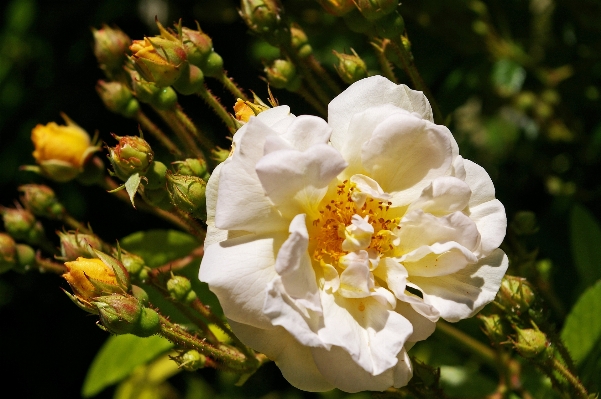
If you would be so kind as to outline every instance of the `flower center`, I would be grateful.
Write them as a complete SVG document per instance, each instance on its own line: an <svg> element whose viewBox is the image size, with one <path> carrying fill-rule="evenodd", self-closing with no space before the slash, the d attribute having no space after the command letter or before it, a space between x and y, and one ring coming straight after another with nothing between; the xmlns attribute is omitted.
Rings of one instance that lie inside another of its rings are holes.
<svg viewBox="0 0 601 399"><path fill-rule="evenodd" d="M392 217L390 210L391 202L379 200L364 195L353 182L346 180L329 190L319 206L319 216L311 222L310 240L312 241L312 258L318 263L324 262L335 267L345 267L339 264L341 258L351 252L363 250L382 256L393 250L398 243L398 233L400 217ZM363 205L357 207L358 203Z"/></svg>

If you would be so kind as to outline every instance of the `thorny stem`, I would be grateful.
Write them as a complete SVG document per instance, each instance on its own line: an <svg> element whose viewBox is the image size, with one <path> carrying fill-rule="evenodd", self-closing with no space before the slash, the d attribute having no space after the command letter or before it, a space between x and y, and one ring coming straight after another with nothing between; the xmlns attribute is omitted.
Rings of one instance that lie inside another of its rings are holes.
<svg viewBox="0 0 601 399"><path fill-rule="evenodd" d="M231 133L233 133L237 130L234 121L232 117L217 98L204 86L197 94L205 101L222 120L227 126Z"/></svg>
<svg viewBox="0 0 601 399"><path fill-rule="evenodd" d="M323 79L328 86L334 93L335 95L339 94L342 90L340 87L325 69L313 55L309 55L309 56L302 60L302 61L307 63L309 67L315 74Z"/></svg>
<svg viewBox="0 0 601 399"><path fill-rule="evenodd" d="M159 115L170 127L173 131L178 137L185 146L188 151L187 152L192 155L199 158L204 158L204 155L198 147L194 139L186 128L181 122L178 116L176 109L164 110L154 108Z"/></svg>
<svg viewBox="0 0 601 399"><path fill-rule="evenodd" d="M298 94L314 108L324 117L327 117L327 111L326 107L317 100L310 91L308 91L305 87L301 86L297 91Z"/></svg>
<svg viewBox="0 0 601 399"><path fill-rule="evenodd" d="M572 374L564 364L556 358L553 358L552 365L554 370L558 372L575 390L579 398L584 399L588 399L589 395L586 389L582 384L578 378Z"/></svg>
<svg viewBox="0 0 601 399"><path fill-rule="evenodd" d="M210 152L215 146L211 139L202 134L200 130L193 122L185 113L182 109L180 105L178 104L175 111L177 117L184 126L189 133L198 141L203 148L205 152L205 159L206 157L206 153Z"/></svg>
<svg viewBox="0 0 601 399"><path fill-rule="evenodd" d="M160 142L169 152L178 157L182 157L182 152L161 129L157 126L140 110L135 116L136 120L140 123L144 130L148 132Z"/></svg>
<svg viewBox="0 0 601 399"><path fill-rule="evenodd" d="M393 69L392 69L390 61L386 58L385 51L386 46L390 45L390 39L383 39L380 44L373 42L371 43L375 49L376 55L380 65L382 72L388 79L397 84L398 84L398 79L394 73Z"/></svg>
<svg viewBox="0 0 601 399"><path fill-rule="evenodd" d="M249 373L254 371L261 363L257 357L246 357L236 349L223 344L215 347L207 343L206 340L199 338L191 334L180 326L171 322L163 316L159 314L160 322L160 330L159 334L166 338L177 345L186 348L193 348L211 358L221 360L220 364L226 368L239 373Z"/></svg>
<svg viewBox="0 0 601 399"><path fill-rule="evenodd" d="M41 273L46 272L50 272L58 274L63 274L67 271L66 267L62 264L53 261L48 259L42 258L39 252L36 254L35 265Z"/></svg>
<svg viewBox="0 0 601 399"><path fill-rule="evenodd" d="M301 68L302 74L302 79L307 82L319 103L325 107L329 103L331 99L320 84L316 80L311 69L292 51L287 51L288 54L294 63L296 65Z"/></svg>
<svg viewBox="0 0 601 399"><path fill-rule="evenodd" d="M235 83L232 79L228 77L226 71L223 71L222 75L219 76L218 79L223 85L236 99L239 98L244 101L248 101L248 98L242 91Z"/></svg>
<svg viewBox="0 0 601 399"><path fill-rule="evenodd" d="M434 119L436 123L443 123L443 117L438 105L427 86L423 80L414 62L413 56L410 51L406 49L400 38L391 42L395 51L395 52L401 61L402 67L405 72L409 77L414 85L415 89L422 91L429 101L432 107L434 115Z"/></svg>
<svg viewBox="0 0 601 399"><path fill-rule="evenodd" d="M94 235L93 231L83 224L68 214L64 213L61 219L62 222L66 224L73 229L81 233Z"/></svg>
<svg viewBox="0 0 601 399"><path fill-rule="evenodd" d="M498 358L496 352L491 348L465 333L446 322L439 320L437 323L436 329L447 336L451 338L476 355L482 360L491 365L496 367L498 364Z"/></svg>

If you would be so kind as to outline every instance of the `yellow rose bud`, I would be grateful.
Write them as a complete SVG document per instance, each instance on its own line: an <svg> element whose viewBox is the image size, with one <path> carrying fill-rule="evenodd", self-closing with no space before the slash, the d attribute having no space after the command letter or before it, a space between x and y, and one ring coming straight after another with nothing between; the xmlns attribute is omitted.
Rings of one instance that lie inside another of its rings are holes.
<svg viewBox="0 0 601 399"><path fill-rule="evenodd" d="M46 125L37 125L32 131L31 138L35 148L33 156L39 165L39 169L41 173L54 180L60 182L69 181L78 175L83 169L84 164L93 152L97 151L99 147L93 145L87 132L76 124L64 114L62 116L67 125L59 125L52 121Z"/></svg>
<svg viewBox="0 0 601 399"><path fill-rule="evenodd" d="M79 257L76 261L65 262L68 272L63 275L73 290L76 295L88 299L104 294L106 290L99 287L100 283L105 287L115 286L113 292L119 292L120 290L117 284L117 280L114 272L112 268L101 260L96 258L90 259ZM91 278L96 284L92 284Z"/></svg>

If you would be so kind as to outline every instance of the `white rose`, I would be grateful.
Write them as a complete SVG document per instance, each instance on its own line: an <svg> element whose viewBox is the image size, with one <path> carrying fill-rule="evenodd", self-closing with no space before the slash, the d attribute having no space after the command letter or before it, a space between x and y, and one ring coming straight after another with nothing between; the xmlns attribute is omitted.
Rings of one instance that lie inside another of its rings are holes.
<svg viewBox="0 0 601 399"><path fill-rule="evenodd" d="M255 116L234 135L233 155L215 170L207 186L208 234L199 276L218 297L233 330L243 342L274 360L290 384L307 391L324 391L335 387L348 392L405 386L413 373L406 349L431 334L439 317L453 322L472 316L494 298L508 264L506 255L498 248L505 236L506 218L502 204L495 198L494 186L485 169L459 156L455 139L446 127L434 124L429 103L423 94L378 76L357 81L329 104L329 122L313 116L292 116L284 105Z"/></svg>

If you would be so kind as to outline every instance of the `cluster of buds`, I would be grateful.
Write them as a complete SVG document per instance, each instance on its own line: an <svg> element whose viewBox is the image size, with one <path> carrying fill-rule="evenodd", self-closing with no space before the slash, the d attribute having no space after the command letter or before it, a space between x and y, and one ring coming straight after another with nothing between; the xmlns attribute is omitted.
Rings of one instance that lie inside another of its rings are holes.
<svg viewBox="0 0 601 399"><path fill-rule="evenodd" d="M65 208L58 200L53 190L49 187L44 185L27 184L25 185L21 185L18 189L22 194L20 199L22 204L32 213L37 216L44 217L51 219L61 219L65 214Z"/></svg>
<svg viewBox="0 0 601 399"><path fill-rule="evenodd" d="M130 118L136 115L139 110L139 104L130 89L125 85L119 82L106 82L102 80L99 80L96 87L96 90L107 109L113 112L124 116Z"/></svg>
<svg viewBox="0 0 601 399"><path fill-rule="evenodd" d="M139 287L135 288L131 285L128 272L121 262L114 258L99 251L94 251L97 258L85 258L81 257L74 261L64 263L68 271L63 276L73 290L73 294L66 293L75 304L88 312L99 316L102 328L114 334L124 334L128 333L143 337L155 334L160 330L159 315L152 309L146 306L147 295Z"/></svg>
<svg viewBox="0 0 601 399"><path fill-rule="evenodd" d="M24 271L34 264L35 260L35 251L28 245L16 243L14 239L8 234L4 233L0 233L0 274L1 274L10 270Z"/></svg>
<svg viewBox="0 0 601 399"><path fill-rule="evenodd" d="M23 241L33 245L37 245L41 243L45 240L45 233L42 225L30 211L20 208L9 208L1 207L0 212L2 216L6 232L16 240Z"/></svg>
<svg viewBox="0 0 601 399"><path fill-rule="evenodd" d="M265 39L269 43L276 46L289 43L290 39L290 31L288 25L283 19L283 7L279 0L241 0L240 10L240 14L242 18L251 31Z"/></svg>
<svg viewBox="0 0 601 399"><path fill-rule="evenodd" d="M32 131L31 138L35 148L33 155L38 165L24 167L23 169L39 173L57 182L65 182L71 180L83 172L86 163L94 152L101 148L93 143L88 133L64 114L61 114L67 125L61 125L51 122L46 125L37 125Z"/></svg>
<svg viewBox="0 0 601 399"><path fill-rule="evenodd" d="M300 88L302 81L301 77L297 72L296 67L292 61L285 59L276 59L268 66L266 66L264 70L266 74L267 80L272 87L279 89L285 89L289 91L294 92Z"/></svg>
<svg viewBox="0 0 601 399"><path fill-rule="evenodd" d="M189 303L195 300L198 297L192 287L190 280L183 276L176 276L172 275L172 276L167 282L166 286L171 298L178 302L185 303Z"/></svg>
<svg viewBox="0 0 601 399"><path fill-rule="evenodd" d="M124 32L117 28L112 28L104 24L101 29L92 29L94 40L94 53L99 63L100 67L109 78L113 79L117 76L122 73L122 66L126 60L127 55L131 44L131 40Z"/></svg>

